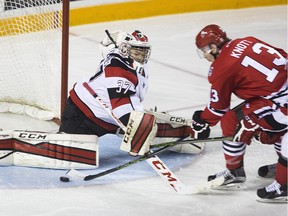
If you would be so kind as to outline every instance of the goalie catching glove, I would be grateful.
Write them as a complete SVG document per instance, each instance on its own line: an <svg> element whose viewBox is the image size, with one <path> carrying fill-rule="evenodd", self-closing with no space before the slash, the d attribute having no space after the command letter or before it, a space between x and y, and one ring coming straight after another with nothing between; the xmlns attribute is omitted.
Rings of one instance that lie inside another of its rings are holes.
<svg viewBox="0 0 288 216"><path fill-rule="evenodd" d="M130 113L130 117L128 122L126 131L123 137L120 149L128 152L132 155L135 156L139 155L143 155L150 151L150 145L153 141L156 135L157 131L157 124L155 123L156 119L154 115L136 111L134 111Z"/></svg>

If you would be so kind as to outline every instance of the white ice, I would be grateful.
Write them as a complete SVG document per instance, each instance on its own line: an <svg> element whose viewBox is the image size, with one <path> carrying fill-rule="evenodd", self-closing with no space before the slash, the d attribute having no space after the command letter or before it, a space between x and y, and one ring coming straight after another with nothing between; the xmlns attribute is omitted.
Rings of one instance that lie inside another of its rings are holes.
<svg viewBox="0 0 288 216"><path fill-rule="evenodd" d="M241 216L245 215L266 216L282 216L287 215L287 204L264 204L256 201L256 190L271 183L273 179L262 179L257 176L257 170L259 166L276 162L277 158L272 146L253 143L246 149L245 166L247 177L246 190L240 191L213 191L197 195L179 195L168 187L144 161L111 175L106 182L97 182L68 187L61 187L59 182L53 187L39 187L40 183L35 181L51 174L56 182L60 176L52 174L53 170L48 171L35 169L31 170L12 167L0 168L0 216L89 216L93 215L108 216L148 215L153 216L211 216ZM93 74L100 60L100 55L98 49L98 43L105 35L104 29L131 31L137 29L148 35L153 47L150 62L150 87L145 102L146 109L157 106L159 111L168 111L172 114L190 118L194 110L203 109L208 100L209 85L207 79L207 71L210 64L197 56L194 40L195 36L201 28L210 23L216 23L223 27L231 38L242 37L250 35L255 36L275 46L281 47L287 51L287 6L274 6L246 9L191 13L132 20L93 24L71 28L69 72L70 70L69 89L72 84L83 76ZM225 169L224 160L220 142L207 143L205 152L199 155L193 156L175 154L173 160L169 160L169 154L160 155L166 165L172 169L179 179L188 185L194 185L205 181L208 175ZM0 114L0 129L16 129L46 131L57 131L58 127L53 122L42 122L28 117L9 114ZM101 141L103 164L109 165L109 160L115 165L123 163L114 157L109 158L109 149L105 151L105 141L113 139L109 137ZM214 127L212 135L221 135L218 127ZM233 97L233 106L241 101ZM30 187L17 188L17 183ZM119 153L122 159L127 156ZM132 175L135 171L139 178ZM119 143L119 140L110 142ZM46 184L51 184L51 180Z"/></svg>

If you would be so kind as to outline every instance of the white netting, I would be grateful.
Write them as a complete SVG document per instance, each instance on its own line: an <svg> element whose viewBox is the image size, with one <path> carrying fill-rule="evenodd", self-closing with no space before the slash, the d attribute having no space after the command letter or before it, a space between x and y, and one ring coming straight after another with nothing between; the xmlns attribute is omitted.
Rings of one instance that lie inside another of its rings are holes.
<svg viewBox="0 0 288 216"><path fill-rule="evenodd" d="M7 102L15 104L24 104L23 113L30 115L36 111L26 113L27 108L33 107L40 111L33 117L46 120L55 117L60 117L61 62L62 26L62 3L58 0L0 0L0 73L0 102L5 102L5 109L0 107L0 111L7 111ZM21 113L19 108L17 107L18 113ZM10 111L15 109L10 107ZM42 118L41 111L44 115Z"/></svg>

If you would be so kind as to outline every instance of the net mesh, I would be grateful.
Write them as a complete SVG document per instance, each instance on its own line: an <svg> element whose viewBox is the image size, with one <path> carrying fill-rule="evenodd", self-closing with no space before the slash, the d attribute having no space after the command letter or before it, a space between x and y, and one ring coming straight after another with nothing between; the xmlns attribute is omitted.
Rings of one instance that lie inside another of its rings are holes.
<svg viewBox="0 0 288 216"><path fill-rule="evenodd" d="M37 110L44 111L44 115L48 114L55 117L60 117L61 62L62 30L62 3L58 0L4 0L0 0L0 69L1 73L0 78L0 103L5 106L0 107L0 111L4 112L18 110L20 104L24 109L28 107L33 107L32 114ZM7 106L7 102L13 104L18 104L15 109Z"/></svg>

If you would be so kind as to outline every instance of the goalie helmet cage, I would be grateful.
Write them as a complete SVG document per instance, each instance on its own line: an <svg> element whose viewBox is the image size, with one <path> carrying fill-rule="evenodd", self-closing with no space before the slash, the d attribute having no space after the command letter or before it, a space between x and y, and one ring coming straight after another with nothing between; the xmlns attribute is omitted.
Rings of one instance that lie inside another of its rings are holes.
<svg viewBox="0 0 288 216"><path fill-rule="evenodd" d="M59 119L66 103L68 83L68 71L69 29L69 12L70 4L69 0L0 0L0 69L1 73L0 80L0 112L8 112L28 115L34 118L44 120Z"/></svg>

